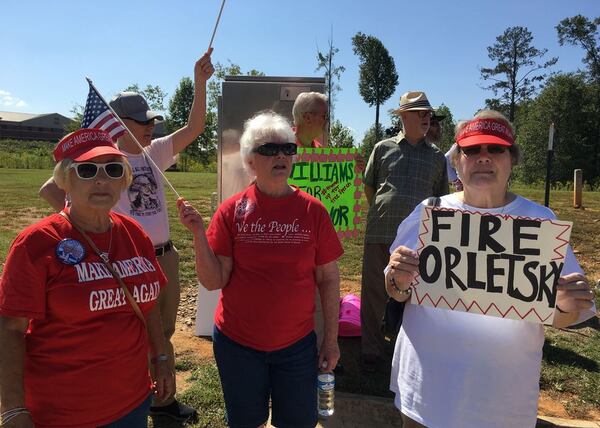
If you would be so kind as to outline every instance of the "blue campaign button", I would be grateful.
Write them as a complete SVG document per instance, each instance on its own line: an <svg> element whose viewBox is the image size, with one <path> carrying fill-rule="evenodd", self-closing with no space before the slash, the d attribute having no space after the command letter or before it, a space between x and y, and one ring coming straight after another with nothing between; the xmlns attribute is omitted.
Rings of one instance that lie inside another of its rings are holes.
<svg viewBox="0 0 600 428"><path fill-rule="evenodd" d="M78 264L80 262L85 258L86 254L85 248L83 246L80 242L74 239L69 238L65 238L58 243L56 247L56 255L59 260L65 264L72 265Z"/></svg>

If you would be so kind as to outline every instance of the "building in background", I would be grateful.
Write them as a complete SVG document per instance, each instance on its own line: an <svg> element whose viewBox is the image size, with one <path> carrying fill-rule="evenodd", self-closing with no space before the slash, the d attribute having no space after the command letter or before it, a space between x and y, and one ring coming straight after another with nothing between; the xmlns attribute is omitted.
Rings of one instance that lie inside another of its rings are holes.
<svg viewBox="0 0 600 428"><path fill-rule="evenodd" d="M33 140L56 142L66 134L65 127L73 122L73 120L58 113L38 114L34 114L15 112L10 112L0 111L0 139Z"/></svg>

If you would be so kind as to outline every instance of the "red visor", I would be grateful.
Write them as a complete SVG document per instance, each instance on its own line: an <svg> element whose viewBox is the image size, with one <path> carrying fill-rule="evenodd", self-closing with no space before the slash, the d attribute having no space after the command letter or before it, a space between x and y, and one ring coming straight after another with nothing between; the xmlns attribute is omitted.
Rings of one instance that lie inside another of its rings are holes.
<svg viewBox="0 0 600 428"><path fill-rule="evenodd" d="M511 130L509 126L502 122L494 119L477 119L469 122L461 131L460 134L456 137L456 141L459 147L468 147L485 144L494 144L506 146L512 146L514 143L514 138Z"/></svg>
<svg viewBox="0 0 600 428"><path fill-rule="evenodd" d="M85 161L101 155L110 154L125 156L115 145L107 132L99 129L89 129L85 128L69 134L59 141L53 152L55 161L58 162L66 158L76 161Z"/></svg>

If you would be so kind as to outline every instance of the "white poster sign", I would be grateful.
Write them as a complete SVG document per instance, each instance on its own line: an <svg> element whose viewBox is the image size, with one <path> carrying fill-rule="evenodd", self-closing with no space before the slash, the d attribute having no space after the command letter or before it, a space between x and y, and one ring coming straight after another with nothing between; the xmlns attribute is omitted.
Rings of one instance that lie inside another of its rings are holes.
<svg viewBox="0 0 600 428"><path fill-rule="evenodd" d="M552 324L556 297L556 285L562 270L573 223L558 220L515 217L508 215L494 215L441 208L426 207L421 218L418 249L420 274L416 277L412 302L416 304L547 324Z"/></svg>

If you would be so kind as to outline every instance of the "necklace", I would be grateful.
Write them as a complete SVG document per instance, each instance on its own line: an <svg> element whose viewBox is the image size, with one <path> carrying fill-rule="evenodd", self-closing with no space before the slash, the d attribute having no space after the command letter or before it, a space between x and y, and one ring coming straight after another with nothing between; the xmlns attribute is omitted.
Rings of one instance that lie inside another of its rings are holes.
<svg viewBox="0 0 600 428"><path fill-rule="evenodd" d="M109 263L109 255L111 250L113 234L113 224L111 219L110 228L110 235L108 248L106 252L101 252L99 255L102 260L106 263Z"/></svg>

